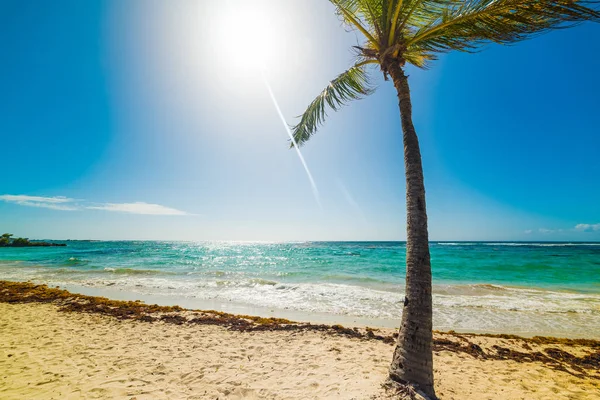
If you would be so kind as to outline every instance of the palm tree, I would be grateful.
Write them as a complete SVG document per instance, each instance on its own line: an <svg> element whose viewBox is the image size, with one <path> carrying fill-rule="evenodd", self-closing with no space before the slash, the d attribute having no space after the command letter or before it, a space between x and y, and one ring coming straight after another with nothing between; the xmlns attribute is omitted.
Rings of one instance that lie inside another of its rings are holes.
<svg viewBox="0 0 600 400"><path fill-rule="evenodd" d="M441 54L453 50L472 52L489 43L510 44L553 29L568 27L586 20L600 21L597 1L553 0L331 0L343 22L363 35L364 43L354 48L356 57L354 65L331 81L301 116L298 124L293 127L293 145L300 146L309 140L325 119L327 108L336 111L349 101L359 99L373 92L366 69L369 64L377 64L386 81L390 76L397 91L403 135L407 210L406 278L406 292L399 335L389 372L390 381L411 386L427 396L434 399L432 348L432 301L431 272L424 184L419 142L412 120L412 110L406 63L425 69Z"/></svg>

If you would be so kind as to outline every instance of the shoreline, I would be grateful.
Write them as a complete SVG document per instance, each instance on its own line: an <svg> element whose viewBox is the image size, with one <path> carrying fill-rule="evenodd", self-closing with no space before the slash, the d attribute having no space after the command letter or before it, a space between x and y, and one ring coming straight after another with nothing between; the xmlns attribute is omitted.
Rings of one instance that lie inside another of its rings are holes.
<svg viewBox="0 0 600 400"><path fill-rule="evenodd" d="M148 304L139 300L116 300L103 297L80 294L56 287L52 288L45 284L37 284L29 282L0 281L0 303L16 304L39 303L47 303L55 305L63 312L79 312L104 315L123 320L129 319L144 322L161 322L179 324L219 325L241 331L286 330L312 330L345 335L356 338L380 340L386 343L393 343L396 336L396 329L365 326L355 326L345 327L339 324L317 324L307 321L296 321L278 317L238 314L214 310L201 310L184 308L178 305L168 305ZM530 337L505 333L490 333L445 331L433 330L434 334L453 335L457 337L482 337L518 340L528 343L545 344L582 345L600 349L600 340L584 338L566 338L536 335ZM374 332L382 332L386 335L375 335Z"/></svg>
<svg viewBox="0 0 600 400"><path fill-rule="evenodd" d="M283 243L259 244L161 242L111 242L74 242L67 248L46 250L8 249L0 262L1 279L44 283L82 294L122 300L140 300L161 305L177 305L191 309L213 309L234 314L255 315L315 323L398 329L404 297L404 246L398 243L347 242L290 244ZM433 287L433 328L442 331L549 336L600 340L600 289L595 278L600 272L596 259L598 248L591 246L548 246L542 243L532 243L527 247L492 242L434 243L431 251L435 261Z"/></svg>
<svg viewBox="0 0 600 400"><path fill-rule="evenodd" d="M167 307L176 306L191 310L214 310L235 315L255 315L266 318L276 318L303 322L315 324L340 325L363 328L370 327L380 329L396 330L401 319L400 315L396 318L361 317L352 315L317 312L284 308L258 306L229 300L217 299L213 300L192 298L181 295L147 294L132 292L114 286L101 287L73 284L60 284L56 288L64 289L75 295L106 298L124 302L139 300L148 304L155 304ZM593 329L575 332L562 328L551 329L538 326L526 328L522 328L529 325L520 325L521 329L479 328L463 328L450 325L434 326L434 330L442 332L450 331L467 334L496 335L517 335L525 338L529 338L537 336L576 339L600 340L600 334ZM26 281L40 285L50 284L39 280ZM571 314L569 318L575 317L580 314ZM480 286L486 287L494 285L485 284ZM23 281L11 281L6 282L18 283Z"/></svg>
<svg viewBox="0 0 600 400"><path fill-rule="evenodd" d="M0 344L0 397L8 399L29 398L118 398L143 400L152 398L315 399L388 399L392 397L381 385L385 380L394 345L393 330L384 329L350 328L337 325L316 325L277 319L159 306L80 295L41 285L0 281L0 335L7 339ZM515 399L594 399L600 395L600 341L543 337L525 338L512 335L486 335L434 332L434 367L438 397L444 400L473 400L482 398Z"/></svg>

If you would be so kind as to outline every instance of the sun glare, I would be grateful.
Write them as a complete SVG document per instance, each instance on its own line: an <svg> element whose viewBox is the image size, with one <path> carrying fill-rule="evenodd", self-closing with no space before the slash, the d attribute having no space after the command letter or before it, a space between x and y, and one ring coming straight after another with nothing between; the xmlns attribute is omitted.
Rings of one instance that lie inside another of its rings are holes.
<svg viewBox="0 0 600 400"><path fill-rule="evenodd" d="M258 9L247 6L237 6L229 5L223 9L224 12L220 19L217 36L220 50L226 64L231 64L231 68L249 68L253 70L265 68L276 60L276 55L283 45L274 23L275 15L265 7Z"/></svg>

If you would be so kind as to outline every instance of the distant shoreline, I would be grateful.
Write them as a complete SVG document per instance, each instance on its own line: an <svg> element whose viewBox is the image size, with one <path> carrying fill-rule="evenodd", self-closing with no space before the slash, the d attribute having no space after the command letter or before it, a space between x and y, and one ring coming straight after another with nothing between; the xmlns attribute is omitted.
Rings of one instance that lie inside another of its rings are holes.
<svg viewBox="0 0 600 400"><path fill-rule="evenodd" d="M63 247L67 245L63 243L58 243L42 241L31 241L30 239L22 237L14 237L14 235L10 233L5 233L0 236L0 248L7 247L13 248L28 247Z"/></svg>
<svg viewBox="0 0 600 400"><path fill-rule="evenodd" d="M27 244L9 244L0 246L0 250L2 248L14 248L35 247L65 247L68 245L64 243L61 243L38 242L36 242L31 242Z"/></svg>

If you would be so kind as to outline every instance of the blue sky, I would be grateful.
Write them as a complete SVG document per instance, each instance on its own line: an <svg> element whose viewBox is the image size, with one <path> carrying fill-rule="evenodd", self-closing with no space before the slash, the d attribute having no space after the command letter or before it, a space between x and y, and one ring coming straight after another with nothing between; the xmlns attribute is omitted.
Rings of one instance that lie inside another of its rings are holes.
<svg viewBox="0 0 600 400"><path fill-rule="evenodd" d="M245 2L123 1L3 1L0 77L0 122L3 132L0 153L5 171L0 182L0 230L34 238L216 240L405 240L404 182L401 137L396 95L392 86L373 70L377 93L330 115L325 125L302 150L318 189L318 202L296 153L288 149L287 134L267 90L262 70L286 120L290 125L328 81L348 67L357 35L344 29L325 0L256 1L253 11L266 20L266 28L250 31L241 20ZM409 69L415 123L422 145L432 240L600 240L600 99L600 25L588 23L510 46L491 45L478 54L446 54L428 71ZM256 53L265 65L257 66Z"/></svg>

